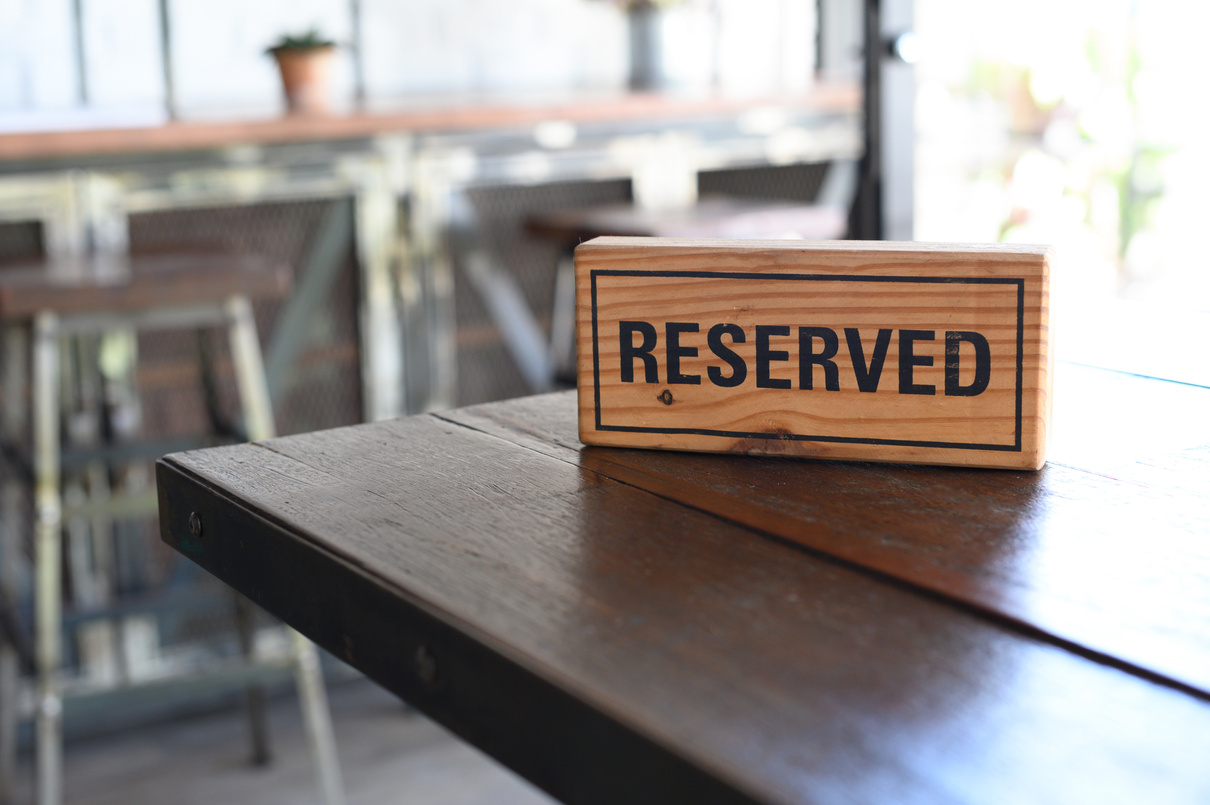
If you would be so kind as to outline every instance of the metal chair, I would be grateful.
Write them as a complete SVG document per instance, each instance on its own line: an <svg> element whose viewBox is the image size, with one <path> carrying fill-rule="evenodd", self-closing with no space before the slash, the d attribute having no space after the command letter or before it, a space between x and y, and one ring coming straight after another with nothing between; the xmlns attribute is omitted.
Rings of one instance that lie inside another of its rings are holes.
<svg viewBox="0 0 1210 805"><path fill-rule="evenodd" d="M815 200L809 203L730 197L705 197L689 205L669 208L650 208L631 203L535 213L527 218L525 226L527 233L559 244L565 251L556 272L555 298L551 317L550 356L554 378L564 383L574 383L574 266L572 254L576 245L599 235L686 238L835 240L844 237L848 229L848 214L857 180L856 164L843 160L830 165Z"/></svg>
<svg viewBox="0 0 1210 805"><path fill-rule="evenodd" d="M250 299L284 295L290 286L288 269L256 258L213 255L176 255L142 258L119 256L50 259L38 265L0 271L0 322L5 326L4 435L11 444L30 437L28 466L34 487L33 560L36 757L38 801L42 805L61 802L63 688L60 680L62 635L62 545L64 524L72 518L116 517L155 513L154 488L132 498L119 495L65 506L61 472L61 345L65 340L118 331L184 330L223 327L227 333L246 437L256 441L274 436L274 424ZM299 634L291 632L291 661L325 803L344 802L330 720L315 647ZM15 749L16 654L11 648L0 655L0 754L10 754ZM14 601L16 507L6 506L7 527L0 553L0 606ZM268 759L262 705L251 702L254 758ZM242 600L236 609L241 643L248 664L253 663L248 602ZM202 384L210 393L212 367L203 349ZM0 757L0 775L13 773L11 757ZM4 491L6 503L17 499L10 483Z"/></svg>

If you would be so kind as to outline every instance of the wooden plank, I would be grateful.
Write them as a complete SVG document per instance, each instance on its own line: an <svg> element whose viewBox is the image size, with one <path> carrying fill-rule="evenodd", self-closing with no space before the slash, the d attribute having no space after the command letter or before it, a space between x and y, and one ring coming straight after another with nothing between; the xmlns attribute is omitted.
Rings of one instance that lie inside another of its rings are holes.
<svg viewBox="0 0 1210 805"><path fill-rule="evenodd" d="M1044 247L938 245L847 242L695 240L603 237L578 246L576 253L580 439L594 445L1031 469L1044 464L1050 407L1049 256Z"/></svg>
<svg viewBox="0 0 1210 805"><path fill-rule="evenodd" d="M1210 542L1210 422L1198 413L1210 410L1210 390L1061 364L1057 382L1056 433L1060 434L1058 458L1039 473L1009 473L584 447L576 438L577 414L570 392L462 409L441 416L629 484L937 593L1205 692L1210 688ZM1114 427L1121 416L1136 424L1132 432Z"/></svg>
<svg viewBox="0 0 1210 805"><path fill-rule="evenodd" d="M420 417L167 457L158 465L163 538L214 573L562 800L572 802L750 801L799 802L1204 801L1210 794L1210 771L1201 755L1210 727L1207 699L1157 685L768 539L732 524L611 480L594 471L431 417Z"/></svg>

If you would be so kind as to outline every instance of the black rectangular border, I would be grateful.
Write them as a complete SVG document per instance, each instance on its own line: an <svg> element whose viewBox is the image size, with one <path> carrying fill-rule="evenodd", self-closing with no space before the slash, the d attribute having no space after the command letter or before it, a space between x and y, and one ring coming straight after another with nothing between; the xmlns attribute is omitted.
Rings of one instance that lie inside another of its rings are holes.
<svg viewBox="0 0 1210 805"><path fill-rule="evenodd" d="M1024 305L1025 278L971 277L822 275L818 274L776 274L749 272L684 271L625 269L593 269L589 271L591 302L595 422L596 430L618 432L701 435L740 438L843 443L1010 452L1022 452ZM1013 285L1017 286L1017 310L1015 404L1015 443L1010 445L866 438L835 436L713 430L698 428L661 428L602 425L601 408L597 298L597 277L672 277L765 280L927 283L940 284L990 284Z"/></svg>

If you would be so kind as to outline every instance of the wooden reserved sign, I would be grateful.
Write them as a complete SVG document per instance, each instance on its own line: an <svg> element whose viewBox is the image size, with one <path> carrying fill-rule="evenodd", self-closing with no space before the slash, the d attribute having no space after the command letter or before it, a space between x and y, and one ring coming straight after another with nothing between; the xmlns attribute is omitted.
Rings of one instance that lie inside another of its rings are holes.
<svg viewBox="0 0 1210 805"><path fill-rule="evenodd" d="M580 437L585 444L1006 468L1038 469L1044 464L1051 395L1048 293L1049 253L1042 247L1000 245L974 246L871 242L730 241L603 237L581 244L576 251L578 380Z"/></svg>

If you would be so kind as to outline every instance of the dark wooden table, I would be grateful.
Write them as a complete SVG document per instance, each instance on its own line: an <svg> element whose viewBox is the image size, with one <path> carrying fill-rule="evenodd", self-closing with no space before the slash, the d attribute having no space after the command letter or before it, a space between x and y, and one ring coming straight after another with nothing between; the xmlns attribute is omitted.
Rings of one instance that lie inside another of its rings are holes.
<svg viewBox="0 0 1210 805"><path fill-rule="evenodd" d="M1056 373L1055 434L1050 463L1039 473L916 467L583 448L576 439L574 396L556 394L268 441L167 456L157 467L163 539L337 655L560 799L570 802L1165 802L1210 801L1210 388L1061 363Z"/></svg>
<svg viewBox="0 0 1210 805"><path fill-rule="evenodd" d="M0 268L0 322L31 322L39 313L48 312L61 316L85 314L108 315L134 314L157 308L184 308L221 302L237 294L252 300L284 297L291 288L290 266L257 255L212 253L170 253L133 257L121 254L58 258Z"/></svg>

